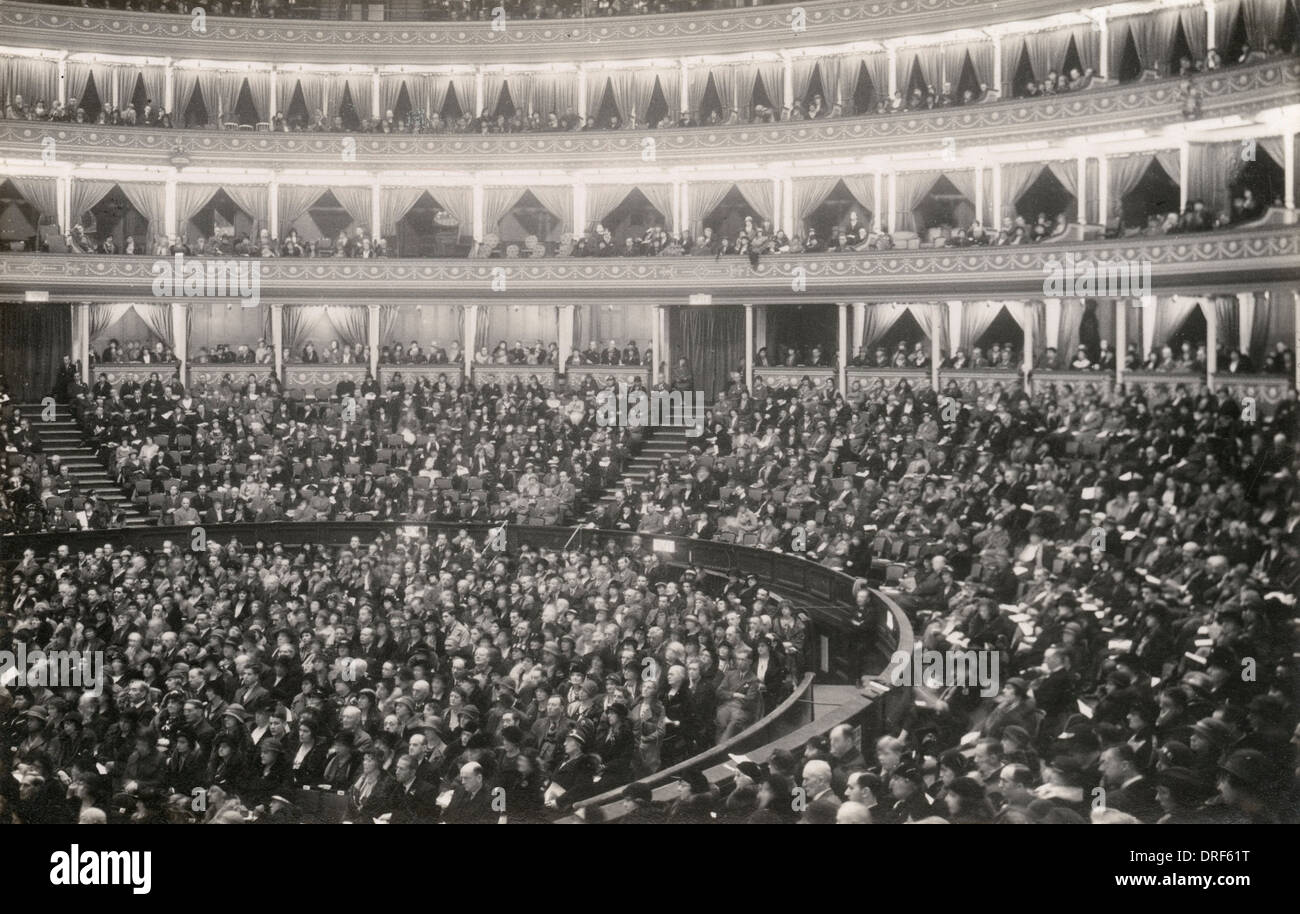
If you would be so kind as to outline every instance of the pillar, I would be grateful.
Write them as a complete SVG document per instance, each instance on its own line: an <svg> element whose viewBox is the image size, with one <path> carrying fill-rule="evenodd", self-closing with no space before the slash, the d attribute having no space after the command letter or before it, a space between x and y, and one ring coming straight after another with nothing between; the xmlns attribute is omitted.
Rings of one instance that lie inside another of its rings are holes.
<svg viewBox="0 0 1300 914"><path fill-rule="evenodd" d="M891 100L898 90L897 57L897 49L890 45L887 49L888 89Z"/></svg>
<svg viewBox="0 0 1300 914"><path fill-rule="evenodd" d="M572 351L575 311L575 305L562 305L557 309L558 327L558 355L559 359L558 372L567 375L567 363Z"/></svg>
<svg viewBox="0 0 1300 914"><path fill-rule="evenodd" d="M793 178L786 178L783 182L783 198L786 202L783 222L780 228L785 231L788 237L793 237L795 233L795 224L797 215L794 211L792 205L794 197L793 188Z"/></svg>
<svg viewBox="0 0 1300 914"><path fill-rule="evenodd" d="M177 182L175 174L168 176L165 182L164 231L169 236L179 234L179 222L177 208Z"/></svg>
<svg viewBox="0 0 1300 914"><path fill-rule="evenodd" d="M587 188L584 182L575 181L572 188L573 235L576 237L585 235L588 223L587 206Z"/></svg>
<svg viewBox="0 0 1300 914"><path fill-rule="evenodd" d="M671 335L669 317L669 309L665 306L659 306L660 338L660 351L656 352L655 358L663 364L662 377L671 383L672 379L671 342Z"/></svg>
<svg viewBox="0 0 1300 914"><path fill-rule="evenodd" d="M167 58L164 67L164 91L163 98L160 103L164 111L172 115L174 122L179 123L179 119L174 111L175 101L175 67L172 58ZM273 81L272 96L272 106L275 98Z"/></svg>
<svg viewBox="0 0 1300 914"><path fill-rule="evenodd" d="M70 231L71 225L71 218L69 213L71 190L71 177L67 175L61 175L56 178L56 216L58 220L61 232L66 233Z"/></svg>
<svg viewBox="0 0 1300 914"><path fill-rule="evenodd" d="M845 394L847 388L848 346L848 303L840 301L837 305L838 319L838 334L837 381L840 393Z"/></svg>
<svg viewBox="0 0 1300 914"><path fill-rule="evenodd" d="M1060 339L1061 305L1063 301L1059 298L1043 298L1043 303L1045 318L1045 347L1056 347ZM1069 355L1063 354L1058 352L1058 357ZM1120 348L1117 341L1116 347Z"/></svg>
<svg viewBox="0 0 1300 914"><path fill-rule="evenodd" d="M585 122L587 111L587 73L584 65L579 64L578 68L577 91L577 115Z"/></svg>
<svg viewBox="0 0 1300 914"><path fill-rule="evenodd" d="M1288 209L1296 208L1295 195L1295 132L1289 131L1283 134L1284 203Z"/></svg>
<svg viewBox="0 0 1300 914"><path fill-rule="evenodd" d="M984 209L983 166L978 164L974 168L975 200L975 217L978 222L987 226L987 221Z"/></svg>
<svg viewBox="0 0 1300 914"><path fill-rule="evenodd" d="M1077 170L1077 221L1081 224L1087 224L1087 157L1082 155L1077 158L1076 166Z"/></svg>
<svg viewBox="0 0 1300 914"><path fill-rule="evenodd" d="M790 201L783 192L785 183L782 178L774 177L772 181L773 193L773 208L772 221L773 231L781 229L787 220L787 212L790 208Z"/></svg>
<svg viewBox="0 0 1300 914"><path fill-rule="evenodd" d="M782 92L784 116L788 117L793 108L794 102L794 84L792 59L787 51L782 51L783 67L783 88ZM829 89L823 86L826 90L829 96Z"/></svg>
<svg viewBox="0 0 1300 914"><path fill-rule="evenodd" d="M1180 171L1179 180L1179 214L1186 210L1188 198L1190 155L1190 143L1184 139L1179 145L1179 167Z"/></svg>
<svg viewBox="0 0 1300 914"><path fill-rule="evenodd" d="M883 189L883 174L878 170L874 173L873 200L873 231L878 233L883 231Z"/></svg>
<svg viewBox="0 0 1300 914"><path fill-rule="evenodd" d="M1217 371L1217 310L1215 299L1211 298L1201 298L1198 304L1206 322L1206 350L1207 354L1206 369L1206 382L1210 390L1214 390Z"/></svg>
<svg viewBox="0 0 1300 914"><path fill-rule="evenodd" d="M385 112L381 109L382 98L381 93L381 79L378 68L374 68L372 72L371 87L371 109L375 118L382 121Z"/></svg>
<svg viewBox="0 0 1300 914"><path fill-rule="evenodd" d="M1023 317L1023 369L1022 376L1024 387L1028 392L1030 384L1030 377L1033 367L1033 356L1035 343L1033 331L1035 320L1033 301L1022 301L1020 305Z"/></svg>
<svg viewBox="0 0 1300 914"><path fill-rule="evenodd" d="M940 342L941 331L943 326L944 315L943 304L936 302L934 306L935 310L931 324L930 341L930 377L932 389L937 393L939 389L939 368L942 357Z"/></svg>
<svg viewBox="0 0 1300 914"><path fill-rule="evenodd" d="M283 385L285 380L283 354L283 304L274 302L271 306L271 325L272 345L274 352L274 365L276 375Z"/></svg>
<svg viewBox="0 0 1300 914"><path fill-rule="evenodd" d="M744 306L745 320L745 355L744 382L747 389L752 390L754 377L755 352L756 352L754 332L754 306L747 302Z"/></svg>
<svg viewBox="0 0 1300 914"><path fill-rule="evenodd" d="M481 116L485 107L485 85L484 74L481 67L475 67L475 109L474 116L477 117Z"/></svg>
<svg viewBox="0 0 1300 914"><path fill-rule="evenodd" d="M1217 0L1204 0L1204 7L1206 15L1206 51L1208 52L1216 49L1216 36ZM1193 49L1193 53L1196 54L1196 49Z"/></svg>
<svg viewBox="0 0 1300 914"><path fill-rule="evenodd" d="M485 209L484 188L481 182L475 182L472 188L472 202L473 212L472 231L475 244L482 243L485 232Z"/></svg>
<svg viewBox="0 0 1300 914"><path fill-rule="evenodd" d="M682 182L680 186L680 199L679 214L683 232L693 232L693 226L691 222L689 187L688 182Z"/></svg>
<svg viewBox="0 0 1300 914"><path fill-rule="evenodd" d="M1117 390L1121 390L1124 382L1124 376L1128 347L1126 322L1128 307L1127 299L1114 299L1115 317L1116 355L1115 382Z"/></svg>
<svg viewBox="0 0 1300 914"><path fill-rule="evenodd" d="M652 326L652 339L651 343L653 356L652 361L651 382L652 386L658 385L662 379L661 365L663 357L663 341L662 306L657 305L653 307Z"/></svg>
<svg viewBox="0 0 1300 914"><path fill-rule="evenodd" d="M279 77L278 67L273 65L270 69L269 80L269 92L267 118L268 123L273 122L277 114L278 77Z"/></svg>
<svg viewBox="0 0 1300 914"><path fill-rule="evenodd" d="M674 180L672 187L671 208L672 232L681 235L685 230L682 214L682 198L685 191L685 187L682 182Z"/></svg>
<svg viewBox="0 0 1300 914"><path fill-rule="evenodd" d="M1098 222L1104 227L1109 225L1109 160L1104 154L1098 158L1097 184L1098 204L1097 208L1098 216Z"/></svg>
<svg viewBox="0 0 1300 914"><path fill-rule="evenodd" d="M991 39L993 47L992 78L991 89L1000 99L1002 91L1001 79L1002 63L1002 44L1000 35L993 35Z"/></svg>
<svg viewBox="0 0 1300 914"><path fill-rule="evenodd" d="M992 190L992 214L991 227L995 230L999 229L1002 223L1002 172L1000 163L995 163L993 167Z"/></svg>
<svg viewBox="0 0 1300 914"><path fill-rule="evenodd" d="M1103 10L1099 12L1100 17L1097 21L1099 46L1097 55L1098 65L1098 76L1103 79L1109 79L1109 37L1108 24Z"/></svg>
<svg viewBox="0 0 1300 914"><path fill-rule="evenodd" d="M471 379L475 353L477 352L476 342L479 311L480 306L476 305L462 305L464 315L463 326L464 337L461 342L461 347L464 354L463 361L463 371L465 379Z"/></svg>
<svg viewBox="0 0 1300 914"><path fill-rule="evenodd" d="M376 180L373 184L371 190L371 236L373 241L378 241L381 236L382 228L381 224L382 218L382 185Z"/></svg>
<svg viewBox="0 0 1300 914"><path fill-rule="evenodd" d="M188 384L188 337L189 333L187 304L180 302L171 302L171 311L172 331L174 340L173 345L173 350L179 364L180 377L183 384Z"/></svg>
<svg viewBox="0 0 1300 914"><path fill-rule="evenodd" d="M1251 355L1250 351L1255 315L1255 293L1250 291L1236 293L1239 335L1238 348L1243 354ZM1257 366L1261 371L1263 366Z"/></svg>
<svg viewBox="0 0 1300 914"><path fill-rule="evenodd" d="M1157 296L1153 295L1141 296L1140 302L1142 326L1142 357L1144 360L1154 345L1154 335L1158 302Z"/></svg>
<svg viewBox="0 0 1300 914"><path fill-rule="evenodd" d="M963 342L961 333L962 325L962 316L963 302L959 300L948 300L946 304L949 330L949 345L950 355L954 355L961 347Z"/></svg>
<svg viewBox="0 0 1300 914"><path fill-rule="evenodd" d="M379 369L379 356L383 343L381 339L380 305L375 304L367 304L367 343L369 351L369 360L368 367L372 376L377 378Z"/></svg>
<svg viewBox="0 0 1300 914"><path fill-rule="evenodd" d="M767 306L763 305L756 305L754 315L754 336L755 352L767 346L767 317L768 315Z"/></svg>
<svg viewBox="0 0 1300 914"><path fill-rule="evenodd" d="M58 99L61 104L66 104L67 100L67 68L66 51L58 60L57 70L58 74Z"/></svg>
<svg viewBox="0 0 1300 914"><path fill-rule="evenodd" d="M685 58L681 58L680 65L679 113L684 115L692 113L689 110L690 105L689 96L689 67Z"/></svg>
<svg viewBox="0 0 1300 914"><path fill-rule="evenodd" d="M898 230L897 221L897 173L891 170L889 176L888 199L889 222L888 229L891 233Z"/></svg>
<svg viewBox="0 0 1300 914"><path fill-rule="evenodd" d="M268 188L268 226L272 239L279 239L278 186L278 178L273 175Z"/></svg>
<svg viewBox="0 0 1300 914"><path fill-rule="evenodd" d="M90 368L90 335L91 311L92 305L88 303L79 303L74 306L74 321L73 328L75 337L73 351L73 359L79 363L83 382L89 386L92 382L92 374Z"/></svg>

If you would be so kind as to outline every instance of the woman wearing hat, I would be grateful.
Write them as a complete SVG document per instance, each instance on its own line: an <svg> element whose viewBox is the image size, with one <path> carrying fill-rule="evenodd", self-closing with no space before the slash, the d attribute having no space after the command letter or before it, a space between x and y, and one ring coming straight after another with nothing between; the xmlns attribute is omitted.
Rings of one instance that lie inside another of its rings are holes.
<svg viewBox="0 0 1300 914"><path fill-rule="evenodd" d="M314 718L309 716L298 719L297 740L290 744L285 754L288 761L290 779L296 788L313 787L323 782L329 747L321 738L319 725Z"/></svg>
<svg viewBox="0 0 1300 914"><path fill-rule="evenodd" d="M288 757L286 758L285 746L278 737L267 736L260 741L257 748L258 764L256 769L247 780L244 797L249 807L268 804L272 795L285 792L289 787L291 776Z"/></svg>
<svg viewBox="0 0 1300 914"><path fill-rule="evenodd" d="M238 793L243 787L247 773L245 760L237 737L228 732L221 732L215 739L213 750L208 766L207 783L221 788L230 793Z"/></svg>
<svg viewBox="0 0 1300 914"><path fill-rule="evenodd" d="M594 778L598 769L598 759L586 751L587 737L581 729L573 729L564 738L564 759L556 770L545 793L545 806L562 811L568 811L575 804L595 794Z"/></svg>
<svg viewBox="0 0 1300 914"><path fill-rule="evenodd" d="M380 746L372 746L363 752L361 771L348 791L347 821L359 824L371 824L376 818L392 812L395 807L397 786L391 775L382 769L387 753Z"/></svg>

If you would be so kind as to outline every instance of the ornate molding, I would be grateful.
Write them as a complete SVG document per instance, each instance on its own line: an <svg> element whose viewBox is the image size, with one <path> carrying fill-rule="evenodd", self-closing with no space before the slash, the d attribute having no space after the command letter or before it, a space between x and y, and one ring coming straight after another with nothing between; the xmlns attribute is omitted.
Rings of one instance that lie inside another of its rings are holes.
<svg viewBox="0 0 1300 914"><path fill-rule="evenodd" d="M1069 245L924 249L866 253L771 256L752 266L746 258L602 258L521 260L283 259L261 261L261 297L264 302L340 301L345 302L469 304L571 303L575 300L607 301L614 294L625 304L685 304L690 294L709 290L716 304L781 304L794 300L890 300L891 296L921 301L1025 295L1041 298L1048 264L1072 252L1078 259L1150 261L1154 291L1205 294L1282 282L1294 283L1300 272L1300 234L1290 225L1247 230L1074 243ZM48 291L52 301L133 301L152 298L152 257L11 254L0 256L0 299L21 300L28 291ZM498 281L504 269L508 292L495 291Z"/></svg>
<svg viewBox="0 0 1300 914"><path fill-rule="evenodd" d="M477 383L492 383L504 385L517 381L530 385L535 379L545 388L550 389L555 388L557 373L553 366L539 365L501 365L473 364L471 377Z"/></svg>
<svg viewBox="0 0 1300 914"><path fill-rule="evenodd" d="M290 362L284 365L284 383L286 387L332 387L345 379L349 379L359 384L365 379L368 370L366 365L330 365L295 363Z"/></svg>
<svg viewBox="0 0 1300 914"><path fill-rule="evenodd" d="M91 373L93 378L106 377L115 387L129 378L141 384L151 379L155 372L164 383L171 379L180 364L173 362L144 364L98 363Z"/></svg>
<svg viewBox="0 0 1300 914"><path fill-rule="evenodd" d="M1184 122L1182 81L1173 79L1093 90L1051 98L995 102L950 109L805 122L651 131L615 131L489 135L357 135L200 130L157 130L0 120L0 155L31 157L33 148L53 137L61 161L93 160L168 167L179 143L193 167L229 167L232 160L250 168L340 167L345 138L355 141L356 170L508 167L526 161L541 168L563 169L642 165L642 141L647 134L654 137L657 166L732 161L739 153L752 160L788 159L802 152L815 157L880 155L915 150L918 141L957 137L958 144L1005 140L1006 136L1031 130L1036 139L1043 140ZM1195 77L1203 118L1242 115L1292 103L1300 92L1300 59L1283 58Z"/></svg>
<svg viewBox="0 0 1300 914"><path fill-rule="evenodd" d="M188 380L192 384L201 382L211 387L220 384L223 378L229 373L233 382L242 385L251 377L260 378L265 377L274 372L274 365L251 365L244 363L191 363L187 367Z"/></svg>
<svg viewBox="0 0 1300 914"><path fill-rule="evenodd" d="M631 59L716 53L724 45L729 52L819 45L895 37L1045 17L1077 10L1079 4L1070 0L817 0L803 3L805 29L796 32L792 5L647 16L509 22L505 31L493 31L490 23L434 22L376 22L245 19L209 16L204 35L192 30L190 17L48 6L7 1L0 3L0 29L10 43L38 48L55 33L60 47L73 52L157 54L162 46L175 58L246 60L251 45L263 47L271 59L287 63L340 63L342 53L354 54L355 63L423 65L535 62L553 60Z"/></svg>

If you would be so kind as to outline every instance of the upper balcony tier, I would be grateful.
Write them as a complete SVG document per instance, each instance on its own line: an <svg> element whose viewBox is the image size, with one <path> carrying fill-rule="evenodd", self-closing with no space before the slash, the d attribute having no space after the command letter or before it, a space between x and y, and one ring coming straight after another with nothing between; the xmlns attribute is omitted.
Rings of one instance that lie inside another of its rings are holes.
<svg viewBox="0 0 1300 914"><path fill-rule="evenodd" d="M337 169L344 160L350 172L439 169L469 172L490 169L634 169L643 174L680 166L733 167L736 162L856 166L873 157L913 156L924 149L962 155L964 149L1001 146L1016 137L1029 137L1040 147L1068 144L1080 137L1129 141L1173 130L1195 140L1215 140L1215 131L1241 129L1269 136L1286 131L1277 125L1249 125L1252 117L1285 110L1300 100L1300 58L1278 57L1182 79L1168 79L1091 89L1057 96L986 102L958 107L817 120L676 129L486 134L354 134L119 127L52 122L0 120L0 159L33 161L52 139L60 162L73 165L89 162L171 170L180 151L185 169ZM647 137L653 137L653 156L646 157Z"/></svg>
<svg viewBox="0 0 1300 914"><path fill-rule="evenodd" d="M764 256L753 265L747 258L579 258L542 260L282 259L256 260L261 302L335 301L352 303L549 304L617 300L622 304L686 304L692 295L706 293L710 304L794 304L811 301L970 299L1019 295L1043 297L1052 263L1061 264L1069 253L1081 261L1150 264L1151 294L1208 294L1296 282L1300 275L1300 235L1291 224L1243 230L1031 246L909 250L863 253ZM154 300L158 260L151 257L13 254L0 257L0 299L17 300L32 294L52 302Z"/></svg>
<svg viewBox="0 0 1300 914"><path fill-rule="evenodd" d="M208 15L201 33L190 16L54 6L6 1L0 4L0 30L8 43L26 47L58 47L67 51L245 61L254 45L261 60L298 63L435 64L529 63L559 59L571 61L681 56L799 48L855 41L883 41L948 30L976 29L1078 13L1082 4L1074 0L816 0L803 3L640 16L529 20L509 18L495 22L309 21L294 19L247 19ZM1159 3L1124 3L1127 10L1145 11ZM1249 3L1271 4L1278 0L1245 0Z"/></svg>

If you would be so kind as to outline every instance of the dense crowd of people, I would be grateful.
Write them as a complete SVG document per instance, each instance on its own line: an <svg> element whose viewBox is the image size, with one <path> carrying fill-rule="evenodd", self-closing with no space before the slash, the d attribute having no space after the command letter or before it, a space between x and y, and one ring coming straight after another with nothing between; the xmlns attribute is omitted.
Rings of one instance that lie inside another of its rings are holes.
<svg viewBox="0 0 1300 914"><path fill-rule="evenodd" d="M40 557L30 548L6 575L0 646L104 652L102 691L27 685L0 689L0 821L28 823L291 822L323 794L329 821L410 823L541 822L564 816L576 803L668 767L738 732L783 698L800 669L804 623L756 580L669 567L635 537L624 550L612 542L582 550L503 549L463 532L435 537L384 534L371 543L286 549L280 543L210 543L202 555L168 543L157 550L104 547L74 555L65 546Z"/></svg>

